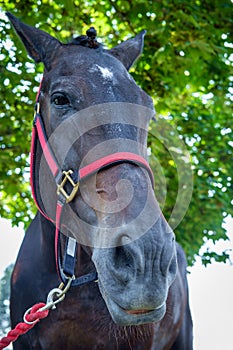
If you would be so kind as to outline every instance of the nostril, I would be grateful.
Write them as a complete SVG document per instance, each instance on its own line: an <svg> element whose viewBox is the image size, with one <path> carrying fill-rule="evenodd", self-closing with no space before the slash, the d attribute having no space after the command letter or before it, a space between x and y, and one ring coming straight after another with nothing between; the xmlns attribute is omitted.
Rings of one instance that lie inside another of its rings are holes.
<svg viewBox="0 0 233 350"><path fill-rule="evenodd" d="M129 282L129 278L132 267L132 258L125 249L121 246L122 247L116 247L112 256L112 263L109 265L108 269L110 273L113 278L118 280L118 282L122 283L125 285Z"/></svg>
<svg viewBox="0 0 233 350"><path fill-rule="evenodd" d="M124 246L119 246L121 247L116 247L115 252L115 260L117 266L118 264L120 268L121 267L125 265L130 266L132 262L132 258L128 251Z"/></svg>
<svg viewBox="0 0 233 350"><path fill-rule="evenodd" d="M169 268L169 273L172 277L172 281L173 280L176 274L177 270L177 260L175 255L174 255L170 263Z"/></svg>
<svg viewBox="0 0 233 350"><path fill-rule="evenodd" d="M163 251L162 249L160 260L160 268L162 273L164 277L168 277L172 279L174 279L175 273L176 275L177 263L175 251L174 242L174 238L172 238L164 244Z"/></svg>

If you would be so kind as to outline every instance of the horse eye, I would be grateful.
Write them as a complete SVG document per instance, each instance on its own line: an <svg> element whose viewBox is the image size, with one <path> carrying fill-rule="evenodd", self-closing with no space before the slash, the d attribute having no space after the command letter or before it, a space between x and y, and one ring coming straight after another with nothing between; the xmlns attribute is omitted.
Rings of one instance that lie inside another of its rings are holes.
<svg viewBox="0 0 233 350"><path fill-rule="evenodd" d="M64 94L60 93L56 93L51 96L51 103L55 105L57 107L66 107L70 106L70 102L69 100Z"/></svg>

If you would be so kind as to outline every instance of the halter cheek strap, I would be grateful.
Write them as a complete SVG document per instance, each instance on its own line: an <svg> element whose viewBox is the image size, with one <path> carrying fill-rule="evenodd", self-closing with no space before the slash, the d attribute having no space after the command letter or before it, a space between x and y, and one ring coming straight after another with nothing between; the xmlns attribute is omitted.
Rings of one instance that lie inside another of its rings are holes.
<svg viewBox="0 0 233 350"><path fill-rule="evenodd" d="M65 204L71 202L77 194L80 183L81 184L82 180L104 168L110 165L115 165L123 162L127 162L135 164L146 169L150 177L152 184L154 183L153 173L147 161L142 156L129 152L118 152L101 158L78 170L77 169L73 170L72 169L66 170L61 169L49 144L48 140L39 108L39 104L37 101L35 108L35 114L33 126L31 148L30 173L30 179L33 197L36 204L39 210L44 217L50 221L54 222L56 227L55 236L55 253L57 270L59 275L63 282L64 282L67 276L73 276L75 267L76 258L77 242L72 238L68 237L67 240L63 263L61 263L60 244L60 232L62 212ZM38 140L39 142L44 156L57 185L57 195L56 218L55 222L47 215L45 211L40 205L37 198L35 177L36 149ZM98 273L94 272L80 277L74 278L72 285L81 285L98 279L97 274ZM64 189L67 182L73 187L70 193L69 193ZM40 97L38 93L37 98Z"/></svg>

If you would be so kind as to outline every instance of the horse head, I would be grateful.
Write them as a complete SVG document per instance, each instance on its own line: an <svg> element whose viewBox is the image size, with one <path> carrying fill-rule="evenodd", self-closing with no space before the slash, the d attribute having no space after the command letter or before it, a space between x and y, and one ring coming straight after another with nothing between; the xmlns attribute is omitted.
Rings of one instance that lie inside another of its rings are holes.
<svg viewBox="0 0 233 350"><path fill-rule="evenodd" d="M104 157L117 152L133 152L146 160L147 136L147 129L150 119L154 113L152 100L136 83L128 71L142 51L145 31L107 51L95 38L95 32L92 28L85 36L79 37L71 42L64 44L43 31L24 24L8 13L10 19L23 42L30 56L37 62L43 62L45 69L39 97L40 111L44 123L45 131L62 169L79 169L83 166L87 166L100 157ZM135 325L159 321L165 316L168 291L175 278L177 265L174 234L162 214L153 191L153 182L150 175L149 166L145 169L135 162L125 160L103 167L80 182L77 194L65 207L62 222L62 229L65 235L71 235L82 244L94 264L98 274L98 283L101 294L114 321L120 325ZM38 200L48 216L54 220L56 208L57 192L56 184L47 164L43 159L42 151L38 145L36 157L35 176L40 195Z"/></svg>

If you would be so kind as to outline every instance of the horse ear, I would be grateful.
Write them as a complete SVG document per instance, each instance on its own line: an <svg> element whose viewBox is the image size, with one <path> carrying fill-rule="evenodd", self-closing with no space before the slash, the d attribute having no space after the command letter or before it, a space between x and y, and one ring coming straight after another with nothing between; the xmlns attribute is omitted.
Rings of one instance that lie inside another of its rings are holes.
<svg viewBox="0 0 233 350"><path fill-rule="evenodd" d="M144 37L146 33L146 30L142 30L138 35L133 38L129 39L126 41L121 43L115 47L109 50L109 54L110 53L115 57L121 61L128 71L130 68L141 54L143 50L144 41Z"/></svg>
<svg viewBox="0 0 233 350"><path fill-rule="evenodd" d="M8 12L6 14L14 27L17 33L21 39L29 55L37 62L43 62L47 70L51 69L50 68L51 56L55 53L56 49L62 45L58 40L51 36L47 33L39 29L30 26L25 24L13 15Z"/></svg>

